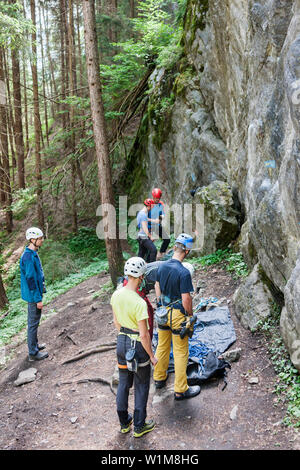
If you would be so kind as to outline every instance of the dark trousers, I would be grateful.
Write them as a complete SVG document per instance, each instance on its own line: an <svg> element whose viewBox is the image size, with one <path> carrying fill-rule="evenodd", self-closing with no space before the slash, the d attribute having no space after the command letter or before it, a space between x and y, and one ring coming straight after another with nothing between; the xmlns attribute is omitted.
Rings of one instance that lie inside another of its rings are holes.
<svg viewBox="0 0 300 470"><path fill-rule="evenodd" d="M159 225L159 237L163 240L162 244L160 248L160 253L165 253L169 245L170 241L169 235L167 233L161 225Z"/></svg>
<svg viewBox="0 0 300 470"><path fill-rule="evenodd" d="M119 382L116 399L117 407L117 411L119 418L120 424L126 425L129 421L128 408L128 402L129 390L134 384L134 414L133 419L135 428L139 429L144 426L147 413L146 411L150 385L150 377L151 369L150 364L144 367L139 367L136 373L128 371L129 370L119 368ZM119 334L117 344L117 357L119 366L126 365L125 353L131 346L131 340L127 335ZM143 363L150 359L144 348L138 340L136 343L136 357L139 363Z"/></svg>
<svg viewBox="0 0 300 470"><path fill-rule="evenodd" d="M40 322L41 314L41 310L37 308L37 304L35 303L28 303L28 318L27 337L27 341L29 353L31 355L36 355L38 352L38 339L37 335L38 327Z"/></svg>
<svg viewBox="0 0 300 470"><path fill-rule="evenodd" d="M148 238L143 238L139 237L138 240L139 245L139 249L138 256L144 259L147 259L147 262L152 262L156 261L157 250L153 242Z"/></svg>
<svg viewBox="0 0 300 470"><path fill-rule="evenodd" d="M170 242L170 236L162 226L162 225L153 224L151 227L151 233L155 234L156 235L161 239L163 240L159 251L161 252L159 253L164 253L166 252ZM148 256L147 261L148 262L150 262Z"/></svg>

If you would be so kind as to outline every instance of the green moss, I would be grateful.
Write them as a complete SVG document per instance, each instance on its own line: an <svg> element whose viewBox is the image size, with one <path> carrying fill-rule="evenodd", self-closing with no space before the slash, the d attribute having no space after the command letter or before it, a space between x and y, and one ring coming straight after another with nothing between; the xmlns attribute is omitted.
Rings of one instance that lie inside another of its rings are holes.
<svg viewBox="0 0 300 470"><path fill-rule="evenodd" d="M181 42L181 46L185 48L189 49L194 42L197 30L204 30L206 25L206 18L209 6L209 0L190 0L187 7L184 19L184 31Z"/></svg>
<svg viewBox="0 0 300 470"><path fill-rule="evenodd" d="M195 76L196 72L194 68L190 65L188 66L187 66L185 70L182 71L182 73L178 74L175 79L174 84L174 93L178 96L184 94L186 88L190 82Z"/></svg>

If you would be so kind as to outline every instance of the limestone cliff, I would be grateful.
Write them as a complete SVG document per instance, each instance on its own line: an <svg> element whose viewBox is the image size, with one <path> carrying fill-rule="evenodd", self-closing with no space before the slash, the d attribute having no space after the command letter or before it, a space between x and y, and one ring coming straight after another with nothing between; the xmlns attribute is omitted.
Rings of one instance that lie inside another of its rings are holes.
<svg viewBox="0 0 300 470"><path fill-rule="evenodd" d="M296 367L300 370L300 159L300 0L189 0L186 13L184 35L182 41L184 52L182 59L172 71L156 70L151 79L152 90L142 136L142 157L139 170L144 189L150 190L153 185L163 187L165 201L197 202L204 189L217 181L226 183L231 191L233 208L239 210L238 224L240 233L239 244L251 268L259 266L262 279L282 305L281 322L282 335ZM233 239L238 235L235 227ZM189 192L194 188L194 198Z"/></svg>

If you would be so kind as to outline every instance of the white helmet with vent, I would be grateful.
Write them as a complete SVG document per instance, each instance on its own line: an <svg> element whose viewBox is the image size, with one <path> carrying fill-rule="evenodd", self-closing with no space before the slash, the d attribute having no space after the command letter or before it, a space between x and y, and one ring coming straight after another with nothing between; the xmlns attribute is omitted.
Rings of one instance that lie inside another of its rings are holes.
<svg viewBox="0 0 300 470"><path fill-rule="evenodd" d="M26 235L26 239L28 240L32 239L36 239L44 236L43 231L36 227L32 227L28 229L27 228Z"/></svg>
<svg viewBox="0 0 300 470"><path fill-rule="evenodd" d="M145 273L147 265L143 258L139 257L132 257L126 261L124 268L124 273L125 275L129 275L137 278L141 276Z"/></svg>

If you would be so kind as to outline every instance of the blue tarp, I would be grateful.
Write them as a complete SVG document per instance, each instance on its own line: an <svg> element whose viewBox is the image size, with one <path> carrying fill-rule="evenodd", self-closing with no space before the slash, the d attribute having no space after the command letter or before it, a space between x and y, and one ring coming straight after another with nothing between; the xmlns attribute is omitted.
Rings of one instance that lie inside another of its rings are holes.
<svg viewBox="0 0 300 470"><path fill-rule="evenodd" d="M192 338L189 339L189 361L196 362L202 365L205 357L209 351L212 351L219 355L224 352L236 341L236 337L233 323L231 319L230 312L227 306L223 307L216 306L204 311L197 313L197 321L194 327L194 332ZM171 348L169 368L168 371L170 372L174 371L174 366L173 353ZM153 338L153 344L155 350L157 346L158 336L156 331L154 331Z"/></svg>

